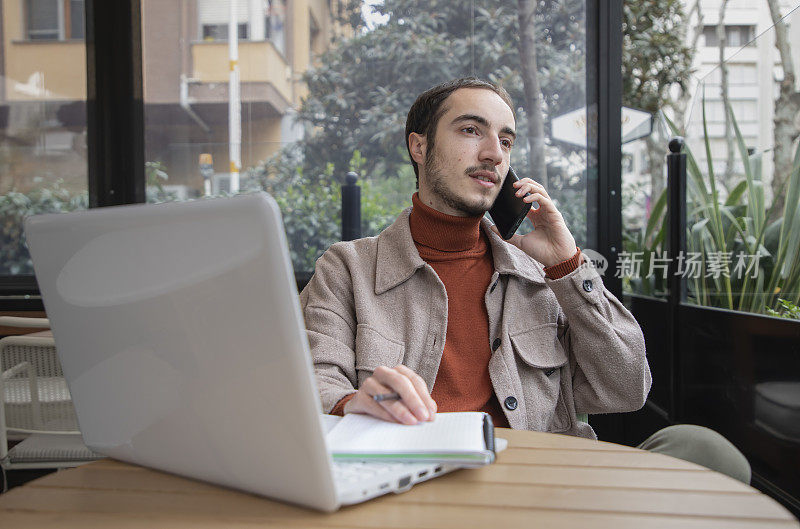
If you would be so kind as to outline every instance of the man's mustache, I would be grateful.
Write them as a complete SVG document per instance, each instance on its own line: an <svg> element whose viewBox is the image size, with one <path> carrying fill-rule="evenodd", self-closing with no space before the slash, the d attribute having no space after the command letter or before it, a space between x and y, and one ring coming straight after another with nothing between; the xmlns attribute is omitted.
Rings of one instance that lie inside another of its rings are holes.
<svg viewBox="0 0 800 529"><path fill-rule="evenodd" d="M486 164L488 165L474 166L469 167L465 170L465 174L469 175L470 174L479 171L485 171L492 172L496 176L498 181L502 178L497 171L496 165L490 164Z"/></svg>

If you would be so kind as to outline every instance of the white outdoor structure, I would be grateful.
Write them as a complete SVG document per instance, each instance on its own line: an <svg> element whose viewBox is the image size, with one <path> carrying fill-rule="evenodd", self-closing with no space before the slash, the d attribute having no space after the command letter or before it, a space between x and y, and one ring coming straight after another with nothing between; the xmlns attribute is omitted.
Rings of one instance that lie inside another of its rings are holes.
<svg viewBox="0 0 800 529"><path fill-rule="evenodd" d="M729 0L724 17L728 42L724 55L728 66L729 94L732 109L747 146L763 154L763 176L768 196L773 169L772 159L774 102L778 92L777 83L782 76L779 53L775 46L773 24L766 0ZM705 31L698 41L694 64L695 80L703 79L705 85L706 113L712 157L715 169L724 170L727 153L724 136L724 109L720 92L719 49L713 34L719 21L721 0L700 0L699 4ZM703 138L702 121L701 93L696 93L689 121L689 140L695 142ZM800 72L800 26L787 29L796 70ZM800 5L799 0L780 0L781 14L785 16ZM691 38L693 31L698 25L698 18L695 13L689 23L687 39ZM796 11L786 18L800 25L800 12ZM689 13L695 0L683 0L684 8ZM705 153L696 148L699 161L705 161ZM737 154L737 165L741 164Z"/></svg>
<svg viewBox="0 0 800 529"><path fill-rule="evenodd" d="M0 338L0 467L4 470L30 468L60 468L74 466L100 458L85 446L81 437L72 400L56 354L53 336L23 335ZM49 327L49 320L42 318L26 318L0 317L0 325L41 329ZM9 449L9 441L21 441L15 445Z"/></svg>
<svg viewBox="0 0 800 529"><path fill-rule="evenodd" d="M239 190L239 174L241 166L241 114L240 91L240 70L238 62L238 21L236 17L236 2L230 1L229 6L229 21L228 30L230 75L229 86L229 148L230 170L230 192L236 194Z"/></svg>

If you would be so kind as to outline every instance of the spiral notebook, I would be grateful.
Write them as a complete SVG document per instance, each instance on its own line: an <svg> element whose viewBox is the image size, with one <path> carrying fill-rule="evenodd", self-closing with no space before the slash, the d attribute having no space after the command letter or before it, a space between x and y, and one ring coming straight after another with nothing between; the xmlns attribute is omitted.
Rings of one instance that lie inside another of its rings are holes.
<svg viewBox="0 0 800 529"><path fill-rule="evenodd" d="M370 460L456 463L463 465L482 465L491 463L495 460L494 431L490 415L480 412L438 413L434 421L410 425L391 423L365 415L348 414L327 434L326 441L334 460Z"/></svg>

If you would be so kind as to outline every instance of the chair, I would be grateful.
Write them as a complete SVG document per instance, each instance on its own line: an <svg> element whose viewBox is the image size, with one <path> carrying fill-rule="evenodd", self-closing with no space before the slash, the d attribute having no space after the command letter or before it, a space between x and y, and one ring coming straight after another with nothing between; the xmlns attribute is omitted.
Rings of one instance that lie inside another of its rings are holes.
<svg viewBox="0 0 800 529"><path fill-rule="evenodd" d="M36 333L31 335L11 336L0 339L0 466L3 470L20 469L66 468L92 461L102 457L90 451L84 444L79 431L74 408L56 353L55 343L50 333ZM41 318L26 318L0 317L0 325L43 329L49 326L48 320ZM9 449L9 440L19 442Z"/></svg>

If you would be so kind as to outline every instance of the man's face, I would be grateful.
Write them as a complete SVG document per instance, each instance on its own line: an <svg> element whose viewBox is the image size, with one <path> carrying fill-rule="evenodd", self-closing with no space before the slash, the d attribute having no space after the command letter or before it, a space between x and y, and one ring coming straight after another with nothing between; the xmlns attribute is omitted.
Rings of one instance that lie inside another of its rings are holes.
<svg viewBox="0 0 800 529"><path fill-rule="evenodd" d="M500 189L510 164L510 151L515 139L515 122L512 111L499 95L488 89L476 88L463 88L455 91L443 103L446 110L436 126L434 149L427 150L427 143L423 139L424 163L420 164L420 199L426 204L443 213L460 216L481 216L491 207Z"/></svg>

